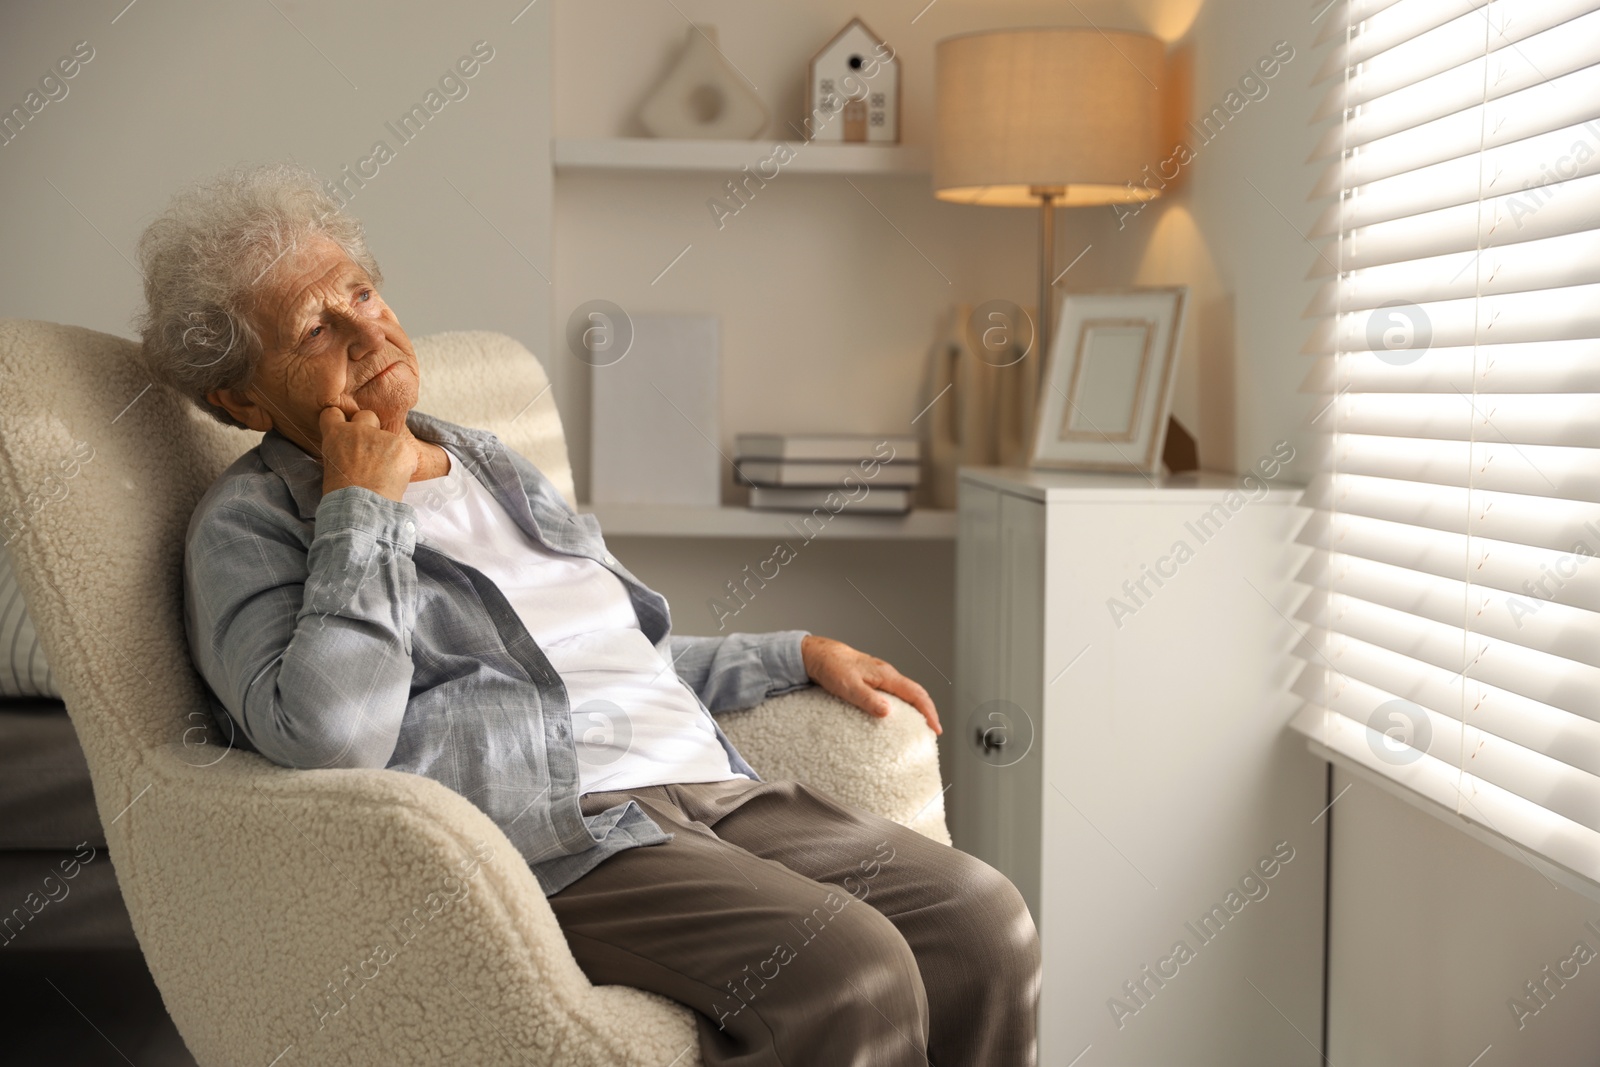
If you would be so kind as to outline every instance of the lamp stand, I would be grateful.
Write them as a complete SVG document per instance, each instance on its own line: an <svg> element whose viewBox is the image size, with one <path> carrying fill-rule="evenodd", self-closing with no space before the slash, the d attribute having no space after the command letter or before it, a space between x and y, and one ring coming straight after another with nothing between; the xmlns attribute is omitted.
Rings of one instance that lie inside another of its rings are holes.
<svg viewBox="0 0 1600 1067"><path fill-rule="evenodd" d="M1055 201L1065 192L1057 187L1033 187L1030 191L1040 199L1039 285L1036 338L1037 361L1036 370L1039 386L1043 386L1045 365L1053 335L1053 302L1051 298L1055 257Z"/></svg>

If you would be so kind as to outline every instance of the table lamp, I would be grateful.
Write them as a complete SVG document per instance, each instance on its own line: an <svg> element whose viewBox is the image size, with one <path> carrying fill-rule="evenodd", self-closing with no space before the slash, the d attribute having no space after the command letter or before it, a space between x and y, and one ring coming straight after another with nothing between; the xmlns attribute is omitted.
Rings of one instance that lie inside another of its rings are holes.
<svg viewBox="0 0 1600 1067"><path fill-rule="evenodd" d="M1141 202L1159 195L1140 181L1142 171L1162 158L1157 142L1165 49L1160 39L1143 33L1085 28L1033 28L972 33L940 40L936 47L936 142L933 179L936 198L954 203L1040 208L1038 351L1047 356L1051 342L1055 207Z"/></svg>

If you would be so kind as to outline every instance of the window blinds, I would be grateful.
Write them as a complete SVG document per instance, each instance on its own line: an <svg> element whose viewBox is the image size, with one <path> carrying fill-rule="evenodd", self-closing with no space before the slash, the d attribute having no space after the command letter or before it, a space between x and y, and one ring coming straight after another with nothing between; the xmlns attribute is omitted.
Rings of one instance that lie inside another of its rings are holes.
<svg viewBox="0 0 1600 1067"><path fill-rule="evenodd" d="M1600 883L1600 0L1337 0L1319 20L1328 55L1316 77L1327 86L1313 121L1325 125L1315 155L1327 165L1313 196L1327 200L1312 236L1318 248L1308 389L1321 394L1312 426L1321 436L1317 472L1305 499L1316 510L1299 537L1312 551L1299 577L1311 590L1297 615L1305 637L1295 692L1304 702L1292 725L1319 746L1415 792L1525 854L1540 857L1591 883Z"/></svg>

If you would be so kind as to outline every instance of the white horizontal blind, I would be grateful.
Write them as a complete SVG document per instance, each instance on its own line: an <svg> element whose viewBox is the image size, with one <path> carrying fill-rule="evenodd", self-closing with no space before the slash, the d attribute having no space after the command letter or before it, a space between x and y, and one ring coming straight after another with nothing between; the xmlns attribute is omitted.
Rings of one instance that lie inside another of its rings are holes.
<svg viewBox="0 0 1600 1067"><path fill-rule="evenodd" d="M1317 510L1299 538L1313 550L1299 578L1312 589L1297 615L1306 632L1295 691L1304 701L1293 726L1321 745L1436 802L1517 847L1600 884L1600 0L1340 0L1324 17L1326 94L1313 121L1327 125L1316 152L1328 165L1314 195L1328 199L1312 237L1320 241L1308 388L1322 395L1313 427L1323 435L1319 472L1306 499Z"/></svg>

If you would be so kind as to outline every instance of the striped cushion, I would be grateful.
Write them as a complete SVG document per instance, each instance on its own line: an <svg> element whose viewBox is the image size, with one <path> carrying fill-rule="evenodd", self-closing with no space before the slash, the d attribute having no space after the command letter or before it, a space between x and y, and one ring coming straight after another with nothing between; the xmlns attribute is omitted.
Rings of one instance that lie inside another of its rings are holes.
<svg viewBox="0 0 1600 1067"><path fill-rule="evenodd" d="M19 590L9 556L0 548L0 695L60 697Z"/></svg>

